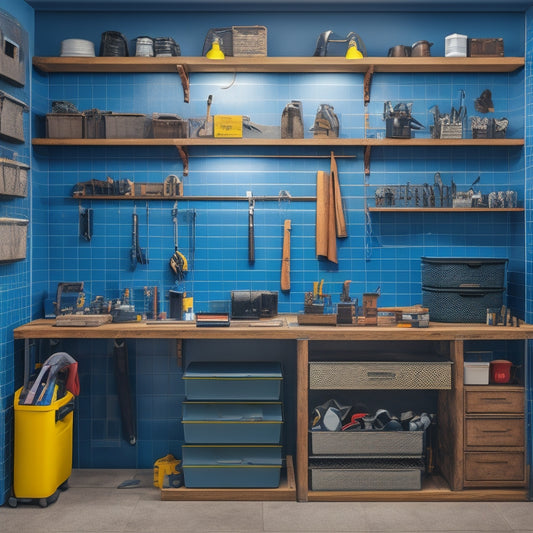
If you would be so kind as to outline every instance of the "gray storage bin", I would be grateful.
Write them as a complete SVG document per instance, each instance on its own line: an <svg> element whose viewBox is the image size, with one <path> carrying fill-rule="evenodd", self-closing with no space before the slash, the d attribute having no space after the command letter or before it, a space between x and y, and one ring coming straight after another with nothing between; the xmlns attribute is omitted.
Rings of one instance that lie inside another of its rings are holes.
<svg viewBox="0 0 533 533"><path fill-rule="evenodd" d="M440 288L502 288L505 284L505 269L508 259L490 258L435 258L421 257L422 279L422 285L427 287Z"/></svg>
<svg viewBox="0 0 533 533"><path fill-rule="evenodd" d="M232 446L218 445L205 446L191 445L182 445L182 451L183 467L185 486L189 488L274 488L279 486L282 461L281 453L282 447L278 445L263 446L259 445Z"/></svg>
<svg viewBox="0 0 533 533"><path fill-rule="evenodd" d="M424 453L425 431L310 431L311 447L311 453L315 455L346 455L369 456L419 456Z"/></svg>
<svg viewBox="0 0 533 533"><path fill-rule="evenodd" d="M142 114L114 113L104 114L105 130L105 134L106 138L111 139L123 138L127 139L134 138L146 138L150 136L150 132L151 120Z"/></svg>
<svg viewBox="0 0 533 533"><path fill-rule="evenodd" d="M340 389L351 390L364 389L368 390L407 389L451 389L451 361L425 362L383 362L366 361L362 362L313 362L309 364L309 389Z"/></svg>
<svg viewBox="0 0 533 533"><path fill-rule="evenodd" d="M80 113L50 113L46 115L46 136L49 138L60 138L79 139L84 138L84 116Z"/></svg>
<svg viewBox="0 0 533 533"><path fill-rule="evenodd" d="M422 490L422 474L424 470L423 462L419 460L380 460L333 460L321 461L311 465L309 469L311 490L318 491L388 491L411 490Z"/></svg>
<svg viewBox="0 0 533 533"><path fill-rule="evenodd" d="M281 435L282 417L282 407L280 402L183 402L183 421L184 435L186 443L211 444L279 444Z"/></svg>
<svg viewBox="0 0 533 533"><path fill-rule="evenodd" d="M29 220L10 218L0 218L0 262L4 263L22 260L26 258L27 228Z"/></svg>
<svg viewBox="0 0 533 533"><path fill-rule="evenodd" d="M187 120L182 118L176 114L171 114L153 113L152 118L153 138L187 138L189 125Z"/></svg>
<svg viewBox="0 0 533 533"><path fill-rule="evenodd" d="M4 92L0 90L0 137L12 142L22 143L26 140L24 138L23 117L23 112L27 112L29 109L28 105Z"/></svg>
<svg viewBox="0 0 533 533"><path fill-rule="evenodd" d="M28 171L30 167L28 165L12 160L4 158L0 158L0 196L5 196L26 197L27 195Z"/></svg>
<svg viewBox="0 0 533 533"><path fill-rule="evenodd" d="M431 321L436 322L459 323L486 323L487 309L489 308L500 309L503 304L503 297L504 289L493 288L475 288L453 289L426 287L422 286L423 302L423 306L428 307Z"/></svg>
<svg viewBox="0 0 533 533"><path fill-rule="evenodd" d="M278 400L280 396L282 373L279 363L257 363L253 362L237 363L208 363L193 363L189 364L183 376L185 384L185 394L188 400Z"/></svg>

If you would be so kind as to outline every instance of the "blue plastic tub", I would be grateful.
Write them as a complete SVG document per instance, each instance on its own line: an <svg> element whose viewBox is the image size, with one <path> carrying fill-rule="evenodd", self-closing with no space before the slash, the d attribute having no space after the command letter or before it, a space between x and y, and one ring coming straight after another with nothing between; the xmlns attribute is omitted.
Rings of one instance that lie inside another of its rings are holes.
<svg viewBox="0 0 533 533"><path fill-rule="evenodd" d="M257 445L239 446L225 446L215 445L209 446L183 445L182 449L183 467L185 486L191 488L274 488L279 486L282 461L282 447L274 445L268 446Z"/></svg>
<svg viewBox="0 0 533 533"><path fill-rule="evenodd" d="M279 444L281 435L282 419L282 406L280 402L183 402L183 423L185 442L189 444Z"/></svg>
<svg viewBox="0 0 533 533"><path fill-rule="evenodd" d="M236 363L229 363L199 362L189 364L183 376L185 383L185 392L187 400L279 400L280 396L282 377L280 363L256 363L252 362Z"/></svg>

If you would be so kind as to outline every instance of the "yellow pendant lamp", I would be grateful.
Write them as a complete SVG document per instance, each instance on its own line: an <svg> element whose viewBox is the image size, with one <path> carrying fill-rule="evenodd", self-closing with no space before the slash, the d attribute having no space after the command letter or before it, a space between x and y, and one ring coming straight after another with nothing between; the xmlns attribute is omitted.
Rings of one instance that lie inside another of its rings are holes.
<svg viewBox="0 0 533 533"><path fill-rule="evenodd" d="M355 40L350 40L349 42L347 51L345 57L347 59L361 59L364 57L357 47Z"/></svg>
<svg viewBox="0 0 533 533"><path fill-rule="evenodd" d="M211 49L205 54L208 59L221 60L225 59L225 55L221 49L219 40L215 37L213 40Z"/></svg>

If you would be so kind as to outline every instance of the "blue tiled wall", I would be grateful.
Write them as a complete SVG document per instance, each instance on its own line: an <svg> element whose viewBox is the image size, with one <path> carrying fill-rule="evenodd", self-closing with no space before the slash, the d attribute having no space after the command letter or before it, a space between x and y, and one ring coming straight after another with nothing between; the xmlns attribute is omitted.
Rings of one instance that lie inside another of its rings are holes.
<svg viewBox="0 0 533 533"><path fill-rule="evenodd" d="M31 319L31 226L28 227L27 259L19 262L0 264L0 506L8 496L11 485L13 450L13 394L16 386L20 380L21 362L21 353L13 340L13 329ZM27 31L27 41L20 43L20 53L25 54L27 69L25 87L20 87L0 78L0 89L15 98L29 104L30 100L30 68L27 59L31 54L33 43L33 10L21 1L7 11L1 10L4 16L18 22ZM15 160L31 166L30 145L31 132L29 114L23 113L24 144L14 143L0 138L0 157ZM5 197L0 199L0 217L16 218L30 220L31 191L27 198L9 198Z"/></svg>
<svg viewBox="0 0 533 533"><path fill-rule="evenodd" d="M32 275L37 284L32 294L32 317L39 316L44 295L54 295L58 281L84 280L88 296L117 297L122 289L157 285L164 295L172 287L193 294L196 311L208 310L209 302L228 299L230 290L244 288L279 290L283 220L292 219L291 294L280 294L280 312L301 310L304 294L318 278L326 280L324 288L337 302L343 280L352 279L352 296L381 287L380 305L410 305L421 301L420 256L509 257L509 305L525 312L525 235L523 214L365 214L365 202L372 207L375 188L383 184L432 183L437 170L447 185L453 180L464 191L480 175L482 192L510 188L518 190L520 205L524 205L524 151L519 148L476 149L450 148L373 148L370 177L364 177L362 148L349 146L335 151L336 155L357 157L337 159L350 237L338 241L339 266L315 259L315 203L295 202L256 202L256 263L250 267L247 258L247 204L243 202L179 202L179 246L192 265L185 282L176 284L167 264L173 250L172 203L163 201L75 201L70 197L73 184L95 178L131 179L138 182L161 182L168 174L182 175L182 163L174 147L102 148L35 148L33 154L33 230L34 234ZM42 74L34 71L32 92L34 136L44 136L42 118L53 100L71 100L81 110L93 108L118 112L171 112L187 118L205 116L207 95L214 95L211 113L248 115L258 124L279 125L281 110L292 99L302 99L306 129L311 127L318 104L331 103L340 118L342 138L364 136L363 78L361 74L283 74L191 75L191 103L185 105L178 74ZM217 15L208 21L205 14L102 14L53 12L36 14L36 55L57 55L67 27L76 27L76 37L91 39L98 46L101 31L116 29L132 38L138 35L171 35L180 43L183 55L199 55L207 28L238 24L265 24L269 30L269 55L312 55L318 33L331 27L342 33L356 29L365 40L369 55L384 56L389 46L429 38L434 41L432 55L444 55L444 36L482 26L484 35L503 34L507 55L524 55L524 17L519 14L438 14L374 14L306 13ZM135 341L128 344L132 382L139 419L139 442L131 448L121 437L110 342L64 343L64 347L79 360L82 389L76 416L75 465L86 467L131 466L150 467L155 459L169 452L180 454L179 403L184 393L172 343ZM186 195L270 195L287 189L293 197L314 195L317 170L328 170L328 159L260 158L256 155L329 155L328 149L280 148L253 149L225 148L190 148L190 174L183 178ZM375 74L369 107L371 135L383 134L384 125L381 116L385 100L413 102L413 115L427 127L416 136L429 136L430 108L437 103L442 111L458 105L459 91L464 88L469 115L475 114L474 101L485 88L492 88L496 116L510 118L509 137L524 137L524 72L508 74ZM140 220L140 244L148 253L150 263L130 271L131 216L135 208ZM94 236L89 243L78 237L78 208L94 209ZM185 355L221 356L219 349L184 343ZM274 351L284 363L290 362L295 347L284 343ZM237 343L225 352L245 357L248 348ZM196 227L189 223L195 211ZM431 28L430 36L420 28Z"/></svg>

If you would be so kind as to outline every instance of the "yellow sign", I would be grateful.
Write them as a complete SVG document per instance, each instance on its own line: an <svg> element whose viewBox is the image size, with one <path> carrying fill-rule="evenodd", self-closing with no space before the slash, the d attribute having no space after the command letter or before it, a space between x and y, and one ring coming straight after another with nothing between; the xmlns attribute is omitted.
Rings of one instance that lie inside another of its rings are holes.
<svg viewBox="0 0 533 533"><path fill-rule="evenodd" d="M242 115L214 115L214 138L242 138L243 134L242 119Z"/></svg>

